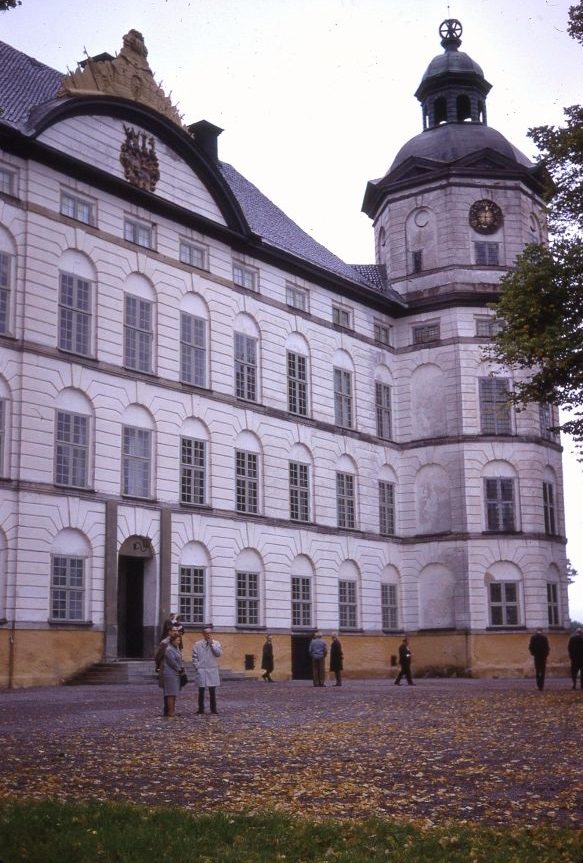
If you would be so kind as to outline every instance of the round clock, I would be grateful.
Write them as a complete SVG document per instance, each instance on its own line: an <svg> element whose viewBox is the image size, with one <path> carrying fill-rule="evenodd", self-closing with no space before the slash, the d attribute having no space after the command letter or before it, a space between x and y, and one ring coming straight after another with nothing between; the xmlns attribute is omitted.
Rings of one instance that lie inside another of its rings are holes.
<svg viewBox="0 0 583 863"><path fill-rule="evenodd" d="M474 202L470 208L469 215L469 222L472 228L479 233L486 234L492 233L499 229L503 220L502 211L499 206L490 200L484 199Z"/></svg>

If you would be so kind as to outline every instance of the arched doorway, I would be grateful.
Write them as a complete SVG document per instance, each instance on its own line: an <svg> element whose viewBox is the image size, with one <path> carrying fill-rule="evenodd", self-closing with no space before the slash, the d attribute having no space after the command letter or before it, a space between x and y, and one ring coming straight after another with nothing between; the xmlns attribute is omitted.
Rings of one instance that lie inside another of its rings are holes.
<svg viewBox="0 0 583 863"><path fill-rule="evenodd" d="M133 536L125 541L120 549L118 563L118 583L117 598L118 620L118 657L141 658L151 654L151 644L146 644L144 620L144 598L145 568L153 556L151 541L147 537Z"/></svg>

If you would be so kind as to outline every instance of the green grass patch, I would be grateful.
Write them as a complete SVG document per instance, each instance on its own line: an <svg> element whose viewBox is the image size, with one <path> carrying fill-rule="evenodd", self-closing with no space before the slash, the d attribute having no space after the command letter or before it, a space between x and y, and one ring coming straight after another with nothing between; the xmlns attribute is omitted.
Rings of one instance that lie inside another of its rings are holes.
<svg viewBox="0 0 583 863"><path fill-rule="evenodd" d="M196 816L177 808L153 808L115 804L72 804L49 801L28 803L19 801L0 803L0 863L171 863L337 863L511 863L583 863L583 830L549 827L521 829L456 826L423 828L387 820L347 821L322 820L318 822L276 814L231 815L223 814Z"/></svg>

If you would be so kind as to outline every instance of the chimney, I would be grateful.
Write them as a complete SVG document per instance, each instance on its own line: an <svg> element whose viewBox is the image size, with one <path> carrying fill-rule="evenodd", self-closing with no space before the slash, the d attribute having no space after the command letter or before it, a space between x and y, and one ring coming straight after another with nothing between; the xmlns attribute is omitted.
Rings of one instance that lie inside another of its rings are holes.
<svg viewBox="0 0 583 863"><path fill-rule="evenodd" d="M187 127L189 132L195 140L197 144L210 158L214 162L218 162L218 136L222 133L222 129L205 120L202 120L191 124Z"/></svg>

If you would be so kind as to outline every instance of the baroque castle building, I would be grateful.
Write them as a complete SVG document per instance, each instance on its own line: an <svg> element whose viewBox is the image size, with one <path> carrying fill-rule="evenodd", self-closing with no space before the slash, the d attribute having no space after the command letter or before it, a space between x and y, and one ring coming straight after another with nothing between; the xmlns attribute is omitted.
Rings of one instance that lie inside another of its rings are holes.
<svg viewBox="0 0 583 863"><path fill-rule="evenodd" d="M413 637L417 673L517 674L530 667L526 631L543 626L558 645L568 623L561 452L550 405L515 412L507 398L514 376L487 358L500 280L527 243L546 241L543 172L486 123L489 85L479 65L460 49L460 22L447 20L440 29L443 51L431 61L415 94L422 106L422 131L400 149L386 175L367 184L363 206L374 226L375 264L350 266L314 241L218 154L219 128L204 120L187 125L153 79L141 34L130 31L119 54L88 58L66 76L0 42L0 687L59 683L101 659L152 658L163 620L178 610L186 626L186 652L203 625L212 624L225 648L225 666L252 674L266 631L272 633L279 676L305 677L308 641L315 628L341 632L348 675L387 675L404 632Z"/></svg>

